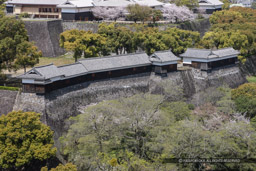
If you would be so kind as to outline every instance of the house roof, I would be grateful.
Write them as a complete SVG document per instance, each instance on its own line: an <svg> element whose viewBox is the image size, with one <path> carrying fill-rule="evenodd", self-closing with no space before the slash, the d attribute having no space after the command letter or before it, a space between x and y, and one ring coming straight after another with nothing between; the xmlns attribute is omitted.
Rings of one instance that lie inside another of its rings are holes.
<svg viewBox="0 0 256 171"><path fill-rule="evenodd" d="M96 72L107 71L121 69L129 68L134 67L150 65L151 63L149 60L148 55L145 53L136 53L132 54L123 55L115 56L110 56L104 57L90 58L84 59L79 61L79 63L83 64L83 65L87 70L87 71L91 73Z"/></svg>
<svg viewBox="0 0 256 171"><path fill-rule="evenodd" d="M19 76L17 77L23 79L24 79L47 80L58 77L65 78L70 77L74 77L80 75L85 75L88 73L95 73L99 72L115 70L135 67L144 66L150 65L151 63L147 54L145 53L135 53L133 54L129 54L116 56L98 57L85 59L73 64L66 65L58 67L52 64L32 68L31 70L26 73Z"/></svg>
<svg viewBox="0 0 256 171"><path fill-rule="evenodd" d="M216 5L214 6L224 5L222 4L224 3L219 0L200 0L199 2L199 6L209 6Z"/></svg>
<svg viewBox="0 0 256 171"><path fill-rule="evenodd" d="M87 71L85 67L80 63L76 63L72 64L61 66L58 67L59 72L65 76L66 77L71 77L87 73Z"/></svg>
<svg viewBox="0 0 256 171"><path fill-rule="evenodd" d="M56 5L64 3L67 0L10 0L6 2L9 4L21 4L36 5Z"/></svg>
<svg viewBox="0 0 256 171"><path fill-rule="evenodd" d="M240 52L230 47L229 48L225 48L216 50L206 49L202 49L188 48L186 52L180 55L181 57L192 58L208 59L219 58L231 56L235 56L239 54L240 54Z"/></svg>
<svg viewBox="0 0 256 171"><path fill-rule="evenodd" d="M65 2L58 5L58 7L62 8L64 7L68 7L66 8L70 7L74 8L75 7L81 8L82 7L93 7L94 5L94 1L92 0L69 0L65 1Z"/></svg>
<svg viewBox="0 0 256 171"><path fill-rule="evenodd" d="M133 0L94 0L94 2L95 6L106 7L125 7L129 5L135 4Z"/></svg>
<svg viewBox="0 0 256 171"><path fill-rule="evenodd" d="M32 68L31 70L26 73L22 75L18 76L18 78L26 78L41 79L39 80L43 79L46 80L52 78L62 76L64 76L64 74L60 73L58 69L55 65L51 64L47 65L46 65Z"/></svg>
<svg viewBox="0 0 256 171"><path fill-rule="evenodd" d="M143 5L152 7L157 6L161 6L165 4L161 2L156 0L134 0L134 2L140 5Z"/></svg>
<svg viewBox="0 0 256 171"><path fill-rule="evenodd" d="M177 61L181 59L179 58L173 54L170 50L167 51L160 51L156 52L150 56L150 61L154 62L158 62L162 63L167 62Z"/></svg>

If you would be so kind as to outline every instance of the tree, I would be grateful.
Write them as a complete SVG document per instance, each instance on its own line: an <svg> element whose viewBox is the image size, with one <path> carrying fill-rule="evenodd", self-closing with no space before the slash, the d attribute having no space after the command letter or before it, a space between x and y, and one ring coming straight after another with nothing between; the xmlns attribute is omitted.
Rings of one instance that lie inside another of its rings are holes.
<svg viewBox="0 0 256 171"><path fill-rule="evenodd" d="M0 162L0 166L5 169L17 169L29 164L36 160L42 161L47 159L53 156L55 156L56 148L53 148L53 131L51 131L49 127L40 122L40 114L32 112L25 112L17 111L19 112L14 111L14 112L9 113L0 117L0 158L1 158Z"/></svg>
<svg viewBox="0 0 256 171"><path fill-rule="evenodd" d="M112 50L112 52L115 52L118 56L118 54L122 54L135 52L135 51L137 48L135 42L134 34L132 31L125 27L123 27L117 26L113 23L108 25L104 24L100 24L99 27L98 33L107 39L108 44Z"/></svg>
<svg viewBox="0 0 256 171"><path fill-rule="evenodd" d="M165 103L161 106L161 110L164 112L166 112L169 116L170 119L171 117L174 121L178 121L183 120L189 117L189 116L191 112L189 109L188 105L184 102L179 101L177 102Z"/></svg>
<svg viewBox="0 0 256 171"><path fill-rule="evenodd" d="M136 5L129 5L127 6L127 10L128 14L127 17L129 20L133 20L136 24L137 21L142 21L144 24L144 20L145 21L149 19L151 14L152 14L152 9L150 7L146 6L142 6L138 4L134 4Z"/></svg>
<svg viewBox="0 0 256 171"><path fill-rule="evenodd" d="M149 55L153 54L156 51L165 50L169 49L168 48L161 40L163 36L163 34L156 29L154 28L147 28L149 29L145 29L143 32L139 32L135 34L136 38L137 45L142 49Z"/></svg>
<svg viewBox="0 0 256 171"><path fill-rule="evenodd" d="M256 9L256 2L252 2L251 8L254 9Z"/></svg>
<svg viewBox="0 0 256 171"><path fill-rule="evenodd" d="M94 106L91 106L86 109L84 114L82 114L72 119L73 123L70 128L66 136L61 137L61 141L63 145L63 151L65 155L68 155L68 160L71 161L77 165L79 169L92 169L97 166L99 154L113 154L113 158L118 158L118 156L122 156L123 151L127 150L142 158L146 159L149 157L149 153L147 145L151 137L149 134L150 130L154 127L159 119L160 119L158 111L159 107L163 100L162 96L152 95L147 94L145 95L138 95L128 98L123 98L118 100L102 102ZM120 164L124 158L120 158Z"/></svg>
<svg viewBox="0 0 256 171"><path fill-rule="evenodd" d="M200 43L202 46L208 49L213 48L219 48L232 47L235 49L240 51L242 55L243 56L239 56L240 61L245 62L246 60L246 55L248 54L248 50L247 50L249 45L249 41L247 36L241 33L241 31L225 31L221 29L216 29L216 30L208 32L205 34Z"/></svg>
<svg viewBox="0 0 256 171"><path fill-rule="evenodd" d="M236 89L232 90L232 98L235 102L236 106L236 108L239 112L246 113L247 116L251 118L255 117L256 115L256 84L254 83L247 83L240 86Z"/></svg>
<svg viewBox="0 0 256 171"><path fill-rule="evenodd" d="M106 44L106 39L100 35L99 34L95 34L89 31L85 31L81 30L81 31L74 29L73 30L69 30L64 32L60 35L60 46L64 48L69 51L71 51L74 53L73 56L76 62L83 54L85 58L91 57L94 57L102 55L107 55L109 52L108 48Z"/></svg>
<svg viewBox="0 0 256 171"><path fill-rule="evenodd" d="M210 20L211 24L212 24L210 33L206 36L207 32L205 35L206 37L208 36L212 37L207 40L208 42L203 41L200 47L206 47L210 44L214 42L214 47L218 48L219 45L224 47L230 46L234 46L234 48L241 51L241 55L239 58L243 64L249 56L256 54L256 36L254 33L256 25L256 10L250 8L234 7L230 8L232 9L226 10L218 11L211 15ZM219 34L220 32L224 32L224 36Z"/></svg>
<svg viewBox="0 0 256 171"><path fill-rule="evenodd" d="M186 6L191 10L196 8L197 6L198 8L199 3L198 5L198 0L172 0L172 2L176 4L178 6Z"/></svg>
<svg viewBox="0 0 256 171"><path fill-rule="evenodd" d="M177 55L182 53L185 52L188 47L194 47L200 40L200 34L197 32L189 31L176 28L170 28L165 31L162 32L162 36L161 40L165 45L168 49L172 49L172 52Z"/></svg>
<svg viewBox="0 0 256 171"><path fill-rule="evenodd" d="M174 4L167 4L163 6L162 11L164 19L165 19L173 23L188 21L194 20L195 18L192 11L188 10L190 9L184 6L177 6Z"/></svg>
<svg viewBox="0 0 256 171"><path fill-rule="evenodd" d="M106 7L94 7L92 10L94 16L99 19L108 20L116 20L120 17L121 17L124 11L124 8L120 7L110 7L112 8Z"/></svg>
<svg viewBox="0 0 256 171"><path fill-rule="evenodd" d="M50 169L50 171L77 171L77 167L71 163L68 163L65 165L60 164L55 168ZM43 167L42 169L41 167L41 171L48 171L48 168L47 167Z"/></svg>
<svg viewBox="0 0 256 171"><path fill-rule="evenodd" d="M206 159L215 158L227 158L248 159L252 158L256 153L254 148L256 144L255 142L256 138L255 130L251 127L250 123L247 119L240 115L236 115L230 120L225 117L217 117L211 114L211 117L200 122L197 118L190 120L183 120L178 122L174 124L169 128L169 132L165 136L158 134L160 142L163 144L164 148L162 155L171 158L188 158L197 159L208 158ZM254 170L256 167L255 163L199 163L185 163L176 164L181 168L179 170L225 170L237 170L238 168L244 170Z"/></svg>
<svg viewBox="0 0 256 171"><path fill-rule="evenodd" d="M224 4L222 7L223 10L228 10L229 9L231 4L229 0L221 0Z"/></svg>
<svg viewBox="0 0 256 171"><path fill-rule="evenodd" d="M17 57L14 62L17 67L17 68L22 67L23 67L24 71L25 74L26 72L26 67L31 66L32 68L35 64L39 63L39 57L42 57L42 52L40 51L38 51L37 47L32 44L34 43L26 42L28 41L22 43L17 46Z"/></svg>
<svg viewBox="0 0 256 171"><path fill-rule="evenodd" d="M163 18L163 14L162 14L161 10L153 10L152 13L152 20L154 24L156 21L158 21Z"/></svg>
<svg viewBox="0 0 256 171"><path fill-rule="evenodd" d="M3 69L12 69L13 67L13 62L17 56L17 48L20 44L25 42L28 41L27 31L26 31L24 23L19 19L15 19L14 17L10 17L4 16L5 17L0 17L0 71Z"/></svg>

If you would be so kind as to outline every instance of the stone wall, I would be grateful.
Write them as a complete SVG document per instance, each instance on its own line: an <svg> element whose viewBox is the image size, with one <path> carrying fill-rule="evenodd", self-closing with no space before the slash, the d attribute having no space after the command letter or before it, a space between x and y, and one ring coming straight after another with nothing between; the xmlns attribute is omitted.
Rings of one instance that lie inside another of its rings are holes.
<svg viewBox="0 0 256 171"><path fill-rule="evenodd" d="M246 60L245 64L240 64L240 67L243 73L247 75L256 75L256 56L250 56L252 57L248 57Z"/></svg>
<svg viewBox="0 0 256 171"><path fill-rule="evenodd" d="M38 48L38 49L42 51L44 57L54 57L59 56L64 54L64 50L59 46L59 36L63 31L62 24L62 20L38 20L40 21L35 20L27 21L25 19L25 27L27 30L29 38L29 41L33 41Z"/></svg>
<svg viewBox="0 0 256 171"><path fill-rule="evenodd" d="M156 76L154 73L149 73L139 74L135 76L129 76L98 81L79 84L74 86L72 86L57 90L43 96L27 93L20 93L15 103L14 109L17 110L33 111L43 113L43 121L52 127L56 134L60 135L65 125L64 121L70 117L79 114L81 109L88 105L106 100L116 99L120 97L124 97L131 96L138 93L152 92L157 93L157 86L163 81L169 80L174 86L180 87L183 91L185 96L189 98L195 94L209 87L217 87L226 84L233 88L238 86L246 82L245 76L240 71L238 67L230 67L213 71L210 73L205 72L195 69L191 69L183 71L179 71L170 73L165 77Z"/></svg>
<svg viewBox="0 0 256 171"><path fill-rule="evenodd" d="M18 93L18 91L12 91L4 90L0 90L0 115L9 113L10 112L13 110L13 105L14 107L16 97Z"/></svg>
<svg viewBox="0 0 256 171"><path fill-rule="evenodd" d="M178 27L178 28L186 30L197 31L202 35L209 30L210 26L210 23L208 18L205 19L204 19L188 22L182 23L176 26ZM100 23L92 22L93 23L83 22L77 22L67 21L63 21L62 23L64 31L74 29L89 31L96 32L98 31L98 28ZM165 30L171 27L175 27L175 25L169 24L159 24L159 26L156 26L160 29L158 30ZM127 27L128 29L132 25L131 23L127 23L127 24L122 23L121 25Z"/></svg>
<svg viewBox="0 0 256 171"><path fill-rule="evenodd" d="M57 90L43 96L27 93L22 93L17 96L14 108L16 110L33 111L42 113L42 121L51 127L51 129L55 131L54 138L57 148L60 145L58 139L67 129L69 125L67 121L71 116L75 116L81 113L81 109L84 109L86 106L106 100L116 99L122 97L126 97L141 93L151 92L152 93L161 94L162 92L159 86L162 81L168 81L173 85L171 85L183 90L185 96L189 99L201 91L209 87L217 87L225 84L231 87L236 87L246 82L245 76L240 71L238 67L229 67L213 71L210 73L200 71L196 69L192 69L168 73L167 77L162 77L158 76L153 73L146 73L133 76L129 76L92 82L84 83ZM61 159L60 155L57 156Z"/></svg>
<svg viewBox="0 0 256 171"><path fill-rule="evenodd" d="M59 20L24 20L25 24L25 28L27 29L29 38L30 41L34 41L36 46L38 47L38 49L42 51L44 57L54 57L62 55L65 53L64 49L60 48L59 44L59 40L60 34L64 31L74 29L96 32L98 31L98 29L99 23L87 22L71 22ZM183 23L177 26L179 28L186 30L198 31L202 36L210 27L209 19L202 19L204 20L200 20L189 22ZM166 30L167 28L174 27L173 25L167 24L159 24L158 28L160 29L158 30ZM132 24L121 24L129 28Z"/></svg>
<svg viewBox="0 0 256 171"><path fill-rule="evenodd" d="M64 21L63 21L62 25L63 27L63 29L64 31L74 29L89 31L93 31L91 32L96 33L98 30L99 23L95 23L81 22Z"/></svg>
<svg viewBox="0 0 256 171"><path fill-rule="evenodd" d="M200 19L202 20L188 22L182 23L178 26L178 28L186 30L197 31L199 32L202 37L210 28L211 26L209 19L208 18L206 19Z"/></svg>

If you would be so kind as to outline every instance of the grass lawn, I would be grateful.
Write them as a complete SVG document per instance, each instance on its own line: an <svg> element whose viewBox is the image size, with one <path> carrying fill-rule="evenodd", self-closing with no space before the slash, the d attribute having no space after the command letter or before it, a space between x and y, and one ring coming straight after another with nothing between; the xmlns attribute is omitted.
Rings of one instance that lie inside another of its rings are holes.
<svg viewBox="0 0 256 171"><path fill-rule="evenodd" d="M68 64L75 63L75 61L72 55L70 54L65 54L67 55L63 55L58 57L41 57L38 64L35 66L40 66L49 64L53 63L54 65L59 66ZM19 70L15 72L13 71L10 72L6 70L4 71L3 72L3 73L9 75L7 76L15 77L24 73L24 70L22 69ZM28 71L32 68L27 68L27 72Z"/></svg>
<svg viewBox="0 0 256 171"><path fill-rule="evenodd" d="M68 54L70 55L65 55L58 57L41 57L39 61L39 62L40 63L35 66L39 66L46 65L52 63L57 66L58 66L74 63L75 61L75 59L71 56L73 55Z"/></svg>
<svg viewBox="0 0 256 171"><path fill-rule="evenodd" d="M248 82L252 83L256 83L256 76L248 76L246 77Z"/></svg>

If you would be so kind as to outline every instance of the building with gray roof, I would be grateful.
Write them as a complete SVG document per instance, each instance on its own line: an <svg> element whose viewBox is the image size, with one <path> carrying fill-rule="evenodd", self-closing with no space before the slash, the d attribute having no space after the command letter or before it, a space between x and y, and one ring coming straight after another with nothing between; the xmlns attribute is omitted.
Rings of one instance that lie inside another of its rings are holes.
<svg viewBox="0 0 256 171"><path fill-rule="evenodd" d="M191 66L195 68L198 68L202 70L209 70L220 67L234 64L237 62L237 58L240 53L240 52L230 47L231 48L224 48L215 50L209 49L200 49L188 48L185 53L184 53L179 56L183 58L183 65L186 65Z"/></svg>
<svg viewBox="0 0 256 171"><path fill-rule="evenodd" d="M18 15L23 13L27 13L35 18L61 18L64 20L78 20L82 21L93 20L94 18L91 10L95 7L105 7L109 8L114 7L125 7L129 5L133 5L136 4L148 6L155 9L159 9L165 4L156 0L8 0L6 3L6 9L9 13L13 13Z"/></svg>
<svg viewBox="0 0 256 171"><path fill-rule="evenodd" d="M167 72L176 71L177 69L177 65L179 60L181 60L181 59L174 55L171 51L172 50L168 50L166 51L158 51L154 53L150 56L150 61L151 61L153 65L153 69L155 73L160 74L166 74Z"/></svg>
<svg viewBox="0 0 256 171"><path fill-rule="evenodd" d="M56 66L52 64L36 67L32 68L31 70L20 76L18 78L22 79L23 88L23 92L35 93L42 94L49 92L56 89L80 83L93 81L98 80L137 74L151 72L152 68L159 67L165 69L165 73L177 70L177 62L178 58L169 51L164 51L160 52L154 52L155 56L153 55L149 57L146 53L137 53L122 55L101 57L97 57L84 59L72 64L61 66ZM163 72L159 73L155 71L158 74L163 74Z"/></svg>
<svg viewBox="0 0 256 171"><path fill-rule="evenodd" d="M215 11L221 10L223 5L225 4L219 0L199 0L199 9L204 10L206 10L204 11L208 14L212 14Z"/></svg>

